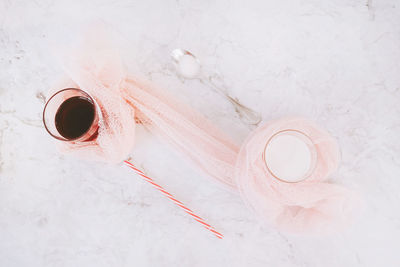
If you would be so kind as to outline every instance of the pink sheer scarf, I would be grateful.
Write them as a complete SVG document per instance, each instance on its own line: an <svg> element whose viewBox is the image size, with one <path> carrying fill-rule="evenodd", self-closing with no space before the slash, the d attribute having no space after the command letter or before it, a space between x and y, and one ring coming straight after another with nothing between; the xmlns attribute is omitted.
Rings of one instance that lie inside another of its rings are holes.
<svg viewBox="0 0 400 267"><path fill-rule="evenodd" d="M62 51L62 62L68 78L61 86L80 88L89 93L95 100L100 113L99 132L97 139L89 142L59 142L60 148L65 152L75 153L84 158L108 162L119 163L128 157L135 143L135 123L141 123L151 131L176 147L210 176L229 188L238 188L245 202L250 206L265 220L280 229L295 232L310 232L319 233L326 232L339 228L347 223L358 203L357 197L349 190L338 185L331 184L325 181L337 167L339 159L339 151L335 140L327 133L305 119L291 118L274 121L256 129L243 144L240 151L234 142L202 116L189 107L174 100L174 98L161 93L127 76L119 54L110 41L97 34L88 34L78 48ZM275 133L283 129L296 129L307 134L315 145L318 155L318 163L310 179L296 183L285 183L276 179L265 170L262 154L267 140Z"/></svg>
<svg viewBox="0 0 400 267"><path fill-rule="evenodd" d="M239 153L236 164L236 181L243 200L263 219L281 230L299 233L328 233L339 229L350 221L354 212L358 206L358 197L351 191L341 186L329 183L326 180L332 172L337 169L339 158L339 151L336 141L326 132L320 129L311 122L301 118L286 118L270 122L254 131L243 144ZM283 182L277 179L266 169L263 154L266 143L273 135L280 131L293 129L304 133L312 140L317 152L316 166L310 177L300 182L294 183Z"/></svg>

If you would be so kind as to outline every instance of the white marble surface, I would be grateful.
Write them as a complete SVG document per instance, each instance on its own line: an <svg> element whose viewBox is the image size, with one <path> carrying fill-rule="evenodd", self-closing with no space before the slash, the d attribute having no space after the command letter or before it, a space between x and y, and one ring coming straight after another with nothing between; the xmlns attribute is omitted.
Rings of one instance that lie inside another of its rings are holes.
<svg viewBox="0 0 400 267"><path fill-rule="evenodd" d="M37 266L326 266L400 266L400 2L395 0L226 1L154 1L88 1L46 0L22 1L0 0L0 267ZM190 103L241 143L252 128L241 121L230 104L198 80L183 80L177 76L169 54L174 48L184 48L197 55L202 64L202 73L244 103L262 114L264 120L295 114L309 117L330 131L339 141L342 151L342 164L333 179L364 194L368 207L356 224L343 233L328 237L302 237L281 233L261 223L244 205L236 194L228 192L208 180L178 153L143 130L139 134L139 143L133 152L135 162L225 234L225 240L216 239L129 170L123 167L81 161L67 156L60 155L41 125L42 95L53 83L61 72L50 53L52 36L62 33L70 34L83 24L100 18L112 25L125 39L124 57L131 73L171 92L183 101Z"/></svg>

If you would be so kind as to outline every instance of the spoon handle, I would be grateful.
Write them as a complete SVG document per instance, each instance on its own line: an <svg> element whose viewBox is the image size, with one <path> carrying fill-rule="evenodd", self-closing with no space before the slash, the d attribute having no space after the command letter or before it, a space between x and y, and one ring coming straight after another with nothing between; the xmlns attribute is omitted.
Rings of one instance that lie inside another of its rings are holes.
<svg viewBox="0 0 400 267"><path fill-rule="evenodd" d="M260 114L257 112L239 102L237 99L230 96L228 92L215 84L212 80L206 79L200 79L203 81L228 100L234 107L236 111L240 117L242 119L247 123L253 125L258 125L262 119Z"/></svg>

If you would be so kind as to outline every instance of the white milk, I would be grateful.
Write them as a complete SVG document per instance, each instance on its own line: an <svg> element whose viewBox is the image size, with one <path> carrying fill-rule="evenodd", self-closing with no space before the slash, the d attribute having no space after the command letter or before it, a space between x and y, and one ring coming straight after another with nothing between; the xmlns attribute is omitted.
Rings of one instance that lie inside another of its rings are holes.
<svg viewBox="0 0 400 267"><path fill-rule="evenodd" d="M265 156L264 158L268 168L274 176L281 180L288 182L298 182L307 178L306 176L310 171L313 166L313 156L312 145L305 143L308 141L308 137L300 133L293 131L285 131L274 136L267 145L265 149Z"/></svg>

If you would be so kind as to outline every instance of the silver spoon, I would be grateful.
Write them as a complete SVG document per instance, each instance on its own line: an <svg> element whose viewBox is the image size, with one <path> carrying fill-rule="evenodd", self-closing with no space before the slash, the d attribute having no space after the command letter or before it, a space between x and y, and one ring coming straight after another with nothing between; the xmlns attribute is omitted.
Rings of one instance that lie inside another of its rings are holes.
<svg viewBox="0 0 400 267"><path fill-rule="evenodd" d="M249 124L254 125L258 125L261 120L261 115L248 107L242 104L235 98L231 96L227 91L226 86L217 86L213 80L218 76L214 76L207 77L203 76L201 72L201 66L200 62L193 54L186 50L180 49L176 49L171 52L172 59L174 60L178 72L181 77L187 79L199 79L200 82L213 89L229 100L234 107L240 118Z"/></svg>

